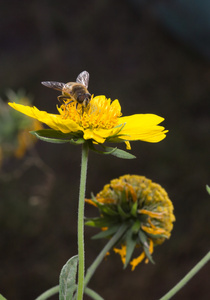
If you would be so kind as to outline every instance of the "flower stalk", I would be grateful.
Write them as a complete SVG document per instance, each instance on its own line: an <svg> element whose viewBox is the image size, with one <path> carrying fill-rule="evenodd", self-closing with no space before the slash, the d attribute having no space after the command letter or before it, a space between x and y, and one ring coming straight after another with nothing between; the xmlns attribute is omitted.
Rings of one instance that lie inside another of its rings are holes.
<svg viewBox="0 0 210 300"><path fill-rule="evenodd" d="M160 300L167 300L172 298L178 291L182 289L187 282L192 279L193 276L207 263L210 259L210 251L201 259L202 260L198 262L194 268L190 270L188 274L177 284L170 290L167 294L160 298Z"/></svg>
<svg viewBox="0 0 210 300"><path fill-rule="evenodd" d="M59 291L59 285L58 285L56 286L55 286L49 289L36 298L35 300L45 300L58 293Z"/></svg>
<svg viewBox="0 0 210 300"><path fill-rule="evenodd" d="M83 296L84 284L84 271L85 267L84 246L84 215L85 197L86 179L87 175L88 153L88 144L84 142L82 149L81 170L80 184L79 195L78 216L78 257L79 261L78 274L78 283L77 296L77 300L82 300Z"/></svg>
<svg viewBox="0 0 210 300"><path fill-rule="evenodd" d="M197 274L204 265L207 264L210 259L210 252L208 252L196 265L193 269L191 269L187 275L176 285L165 295L159 300L167 300L171 299L174 295L186 285L188 281L190 281L193 277L193 276ZM117 234L114 236L112 238L107 244L90 267L87 272L84 285L86 286L94 273L96 269L106 253L105 250L107 251L113 246L114 242L114 237L116 238L115 243L119 237L120 239L120 235L123 234L123 228L120 228ZM59 289L58 285L46 291L37 298L34 300L45 300L54 295L58 293ZM119 234L118 238L116 235Z"/></svg>
<svg viewBox="0 0 210 300"><path fill-rule="evenodd" d="M99 254L95 260L92 264L88 269L85 277L84 284L85 288L87 286L91 278L95 272L97 268L104 258L106 254L118 241L120 239L127 229L127 225L126 224L122 224L122 225L115 234L109 241Z"/></svg>

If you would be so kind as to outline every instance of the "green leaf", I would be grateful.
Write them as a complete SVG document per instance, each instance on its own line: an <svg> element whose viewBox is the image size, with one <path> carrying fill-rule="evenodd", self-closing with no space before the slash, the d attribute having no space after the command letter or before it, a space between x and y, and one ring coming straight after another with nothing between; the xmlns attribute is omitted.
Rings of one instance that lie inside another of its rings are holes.
<svg viewBox="0 0 210 300"><path fill-rule="evenodd" d="M126 258L124 266L124 270L125 269L130 261L132 255L134 251L136 244L137 241L136 240L135 236L133 234L132 228L130 228L126 233Z"/></svg>
<svg viewBox="0 0 210 300"><path fill-rule="evenodd" d="M100 232L92 237L92 239L95 239L106 238L112 235L117 232L117 231L121 225L121 224L117 225L112 226L106 230Z"/></svg>
<svg viewBox="0 0 210 300"><path fill-rule="evenodd" d="M121 149L116 148L117 149L116 150L110 153L110 154L119 158L126 159L135 159L136 157L136 156ZM110 149L116 149L111 147L105 147L106 151L110 151Z"/></svg>
<svg viewBox="0 0 210 300"><path fill-rule="evenodd" d="M89 148L93 151L99 154L103 154L107 155L110 154L119 158L126 159L132 159L136 158L135 156L123 150L119 149L116 146L115 148L111 147L107 147L103 145L101 145L104 150L105 151L100 151L95 148L92 142L93 141L89 141Z"/></svg>
<svg viewBox="0 0 210 300"><path fill-rule="evenodd" d="M59 300L67 300L72 299L73 295L76 290L76 279L77 269L78 259L78 255L74 255L76 256L71 257L63 267L60 274L59 283Z"/></svg>
<svg viewBox="0 0 210 300"><path fill-rule="evenodd" d="M0 300L6 300L6 298L2 296L4 295L0 294Z"/></svg>
<svg viewBox="0 0 210 300"><path fill-rule="evenodd" d="M41 130L35 131L30 131L30 133L36 136L40 140L52 143L68 143L70 142L78 144L84 143L84 139L83 139L76 134L70 133L66 134L61 132L62 131L58 131L51 129L45 129Z"/></svg>
<svg viewBox="0 0 210 300"><path fill-rule="evenodd" d="M206 186L206 189L210 196L210 188L207 184Z"/></svg>

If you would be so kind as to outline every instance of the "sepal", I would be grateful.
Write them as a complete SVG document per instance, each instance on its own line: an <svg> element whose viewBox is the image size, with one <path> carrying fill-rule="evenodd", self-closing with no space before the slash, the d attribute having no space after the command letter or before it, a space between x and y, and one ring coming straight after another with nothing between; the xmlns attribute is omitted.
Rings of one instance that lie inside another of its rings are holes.
<svg viewBox="0 0 210 300"><path fill-rule="evenodd" d="M143 246L144 251L147 258L148 258L151 263L155 264L155 263L149 251L149 247L147 246Z"/></svg>
<svg viewBox="0 0 210 300"><path fill-rule="evenodd" d="M141 230L139 230L138 236L144 250L145 254L151 263L155 264L155 263L149 251L148 239L145 233Z"/></svg>
<svg viewBox="0 0 210 300"><path fill-rule="evenodd" d="M51 129L42 129L44 130L31 131L29 132L38 138L39 139L46 142L62 144L60 143L69 143L76 144L81 144L85 142L85 140L76 134L67 134L60 132L62 131L58 131Z"/></svg>
<svg viewBox="0 0 210 300"><path fill-rule="evenodd" d="M99 227L97 228L105 227L109 227L117 223L113 220L114 219L107 216L105 217L100 217L92 218L88 218L88 219L85 223L85 225L93 227Z"/></svg>
<svg viewBox="0 0 210 300"><path fill-rule="evenodd" d="M136 157L136 156L121 149L118 149L118 148L114 150L111 154L114 156L119 157L117 158L128 159L135 159ZM107 150L105 151L112 151L110 150L115 148L110 147L103 147Z"/></svg>
<svg viewBox="0 0 210 300"><path fill-rule="evenodd" d="M133 232L132 228L131 228L127 230L125 239L126 243L126 257L124 265L124 269L126 268L130 261L133 253L135 249L137 242L137 235L134 235Z"/></svg>
<svg viewBox="0 0 210 300"><path fill-rule="evenodd" d="M138 202L137 201L135 202L134 203L131 208L130 214L134 217L138 216L137 215Z"/></svg>
<svg viewBox="0 0 210 300"><path fill-rule="evenodd" d="M126 159L133 159L137 157L125 151L117 148L118 147L112 148L114 147L109 147L102 145L101 146L103 149L103 151L97 150L94 146L92 141L89 141L89 148L93 151L99 154L102 154L106 155L110 154L119 158Z"/></svg>
<svg viewBox="0 0 210 300"><path fill-rule="evenodd" d="M114 225L111 227L105 230L100 232L92 237L92 239L96 239L105 238L109 237L113 235L117 232L121 225L122 224L117 224L119 225Z"/></svg>
<svg viewBox="0 0 210 300"><path fill-rule="evenodd" d="M117 205L117 208L118 212L122 219L128 219L130 216L130 214L125 212L122 207L121 205Z"/></svg>
<svg viewBox="0 0 210 300"><path fill-rule="evenodd" d="M116 216L119 214L113 209L111 208L112 204L106 205L105 205L102 203L98 202L92 192L91 194L91 199L92 197L91 201L96 205L94 206L97 206L101 213L104 213L106 215L112 216Z"/></svg>

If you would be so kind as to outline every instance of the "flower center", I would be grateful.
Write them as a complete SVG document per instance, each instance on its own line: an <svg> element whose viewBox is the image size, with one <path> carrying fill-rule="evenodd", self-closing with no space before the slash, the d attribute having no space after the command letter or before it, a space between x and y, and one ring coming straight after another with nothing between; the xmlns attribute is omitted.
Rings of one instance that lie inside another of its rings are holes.
<svg viewBox="0 0 210 300"><path fill-rule="evenodd" d="M74 101L70 102L67 100L65 104L61 105L59 112L64 119L69 118L85 129L89 128L94 129L92 128L110 129L117 125L118 118L122 115L121 112L121 108L118 100L111 101L111 99L108 99L104 96L98 96L94 97L92 96L91 100L87 106L87 107L82 106L82 104L79 104Z"/></svg>

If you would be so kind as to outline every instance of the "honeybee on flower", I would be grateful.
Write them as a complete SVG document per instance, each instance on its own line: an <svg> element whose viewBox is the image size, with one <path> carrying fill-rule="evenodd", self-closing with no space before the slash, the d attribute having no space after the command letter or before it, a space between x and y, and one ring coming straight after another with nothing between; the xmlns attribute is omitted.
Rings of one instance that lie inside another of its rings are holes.
<svg viewBox="0 0 210 300"><path fill-rule="evenodd" d="M88 90L89 78L89 73L86 71L82 71L78 76L76 80L76 82L71 82L65 83L53 81L45 81L41 82L43 85L56 90L62 91L62 95L58 96L58 100L62 103L67 100L67 104L72 103L70 102L75 101L77 103L81 104L85 107L87 106L91 98L91 95Z"/></svg>
<svg viewBox="0 0 210 300"><path fill-rule="evenodd" d="M117 143L126 142L126 149L131 149L130 142L139 140L152 143L158 142L164 139L168 131L164 127L159 125L165 119L154 114L136 114L129 116L122 116L121 107L119 102L116 98L113 102L104 95L95 96L91 96L87 89L88 85L89 76L88 72L84 71L77 78L75 83L69 83L65 84L54 82L44 82L45 85L62 90L62 95L58 97L62 102L60 106L57 106L58 114L53 114L38 110L36 107L21 105L10 101L9 105L20 112L49 126L51 130L38 131L34 133L37 137L49 142L62 141L75 143L81 143L88 142L92 149L95 150L94 145L99 144L103 147L105 142ZM117 156L116 148L107 147L112 154Z"/></svg>

